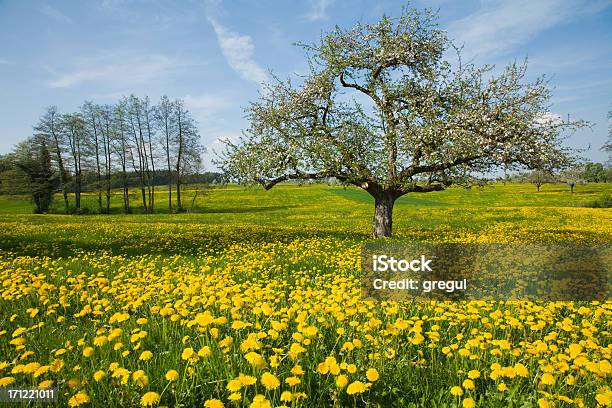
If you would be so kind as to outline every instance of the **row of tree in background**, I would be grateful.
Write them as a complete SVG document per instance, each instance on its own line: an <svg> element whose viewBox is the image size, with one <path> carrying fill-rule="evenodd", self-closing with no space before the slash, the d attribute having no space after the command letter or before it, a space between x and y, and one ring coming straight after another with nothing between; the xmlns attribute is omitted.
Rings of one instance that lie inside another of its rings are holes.
<svg viewBox="0 0 612 408"><path fill-rule="evenodd" d="M122 189L124 212L129 213L135 204L130 201L129 189L135 182L140 191L142 211L148 214L155 211L155 188L162 179L167 186L168 199L167 204L169 211L180 211L184 208L181 196L181 186L187 176L201 173L202 157L205 150L201 143L195 120L180 99L172 101L164 95L157 104L152 105L148 97L142 98L133 95L123 98L115 105L99 105L86 101L77 112L61 114L56 107L48 107L34 127L34 135L16 146L14 152L3 158L0 170L3 175L3 190L14 190L9 186L23 186L30 192L34 200L37 212L46 212L54 192L58 190L62 193L64 212L82 212L81 194L88 187L98 192L98 211L105 214L110 211L111 190L116 186ZM74 205L70 204L69 193L74 196ZM217 181L218 175L213 175L213 181Z"/></svg>
<svg viewBox="0 0 612 408"><path fill-rule="evenodd" d="M596 183L603 182L612 182L612 167L607 167L600 163L590 163L581 166L577 166L567 169L556 174L555 173L541 170L535 170L514 175L508 175L504 178L497 179L498 181L507 182L507 181L524 182L533 184L539 193L541 187L545 184L563 183L568 185L572 194L576 185L592 182Z"/></svg>

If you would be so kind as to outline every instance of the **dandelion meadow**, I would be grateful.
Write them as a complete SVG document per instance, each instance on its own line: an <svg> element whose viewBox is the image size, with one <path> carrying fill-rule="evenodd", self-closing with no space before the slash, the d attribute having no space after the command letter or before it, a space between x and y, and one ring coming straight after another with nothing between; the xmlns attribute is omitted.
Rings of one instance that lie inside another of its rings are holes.
<svg viewBox="0 0 612 408"><path fill-rule="evenodd" d="M0 206L0 387L58 387L60 406L278 407L323 406L476 407L606 407L612 402L610 321L612 302L442 301L418 302L378 302L361 300L358 279L361 247L370 237L371 198L357 189L322 185L282 185L270 191L232 186L211 189L196 198L192 213L94 216L30 215L27 204L4 198ZM405 196L396 203L395 239L413 242L561 242L609 243L612 236L612 214L608 209L578 208L576 204L610 190L609 184L580 185L572 195L564 185L545 185L539 194L531 184L506 184L468 190L455 188L418 197ZM120 206L120 196L112 204Z"/></svg>

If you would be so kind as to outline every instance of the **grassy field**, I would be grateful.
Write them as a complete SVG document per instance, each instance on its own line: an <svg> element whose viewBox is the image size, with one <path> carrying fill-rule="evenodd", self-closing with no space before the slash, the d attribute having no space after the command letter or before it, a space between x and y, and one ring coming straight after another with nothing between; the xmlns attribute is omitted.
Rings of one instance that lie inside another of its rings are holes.
<svg viewBox="0 0 612 408"><path fill-rule="evenodd" d="M27 199L0 196L0 386L58 386L61 406L285 406L517 407L582 406L610 405L612 302L439 302L417 303L374 302L361 300L358 276L361 246L370 239L373 201L358 189L317 185L281 185L269 191L230 186L201 191L192 207L193 190L184 192L188 213L167 214L165 192L158 191L156 214L119 214L121 196L113 197L113 215L33 215ZM610 183L578 186L572 195L564 185L545 185L539 193L529 184L496 184L480 189L456 189L401 198L395 206L394 239L414 242L574 242L609 244L612 240L612 210L583 208L576 206L612 190ZM89 193L83 202L93 210L96 206L96 196Z"/></svg>

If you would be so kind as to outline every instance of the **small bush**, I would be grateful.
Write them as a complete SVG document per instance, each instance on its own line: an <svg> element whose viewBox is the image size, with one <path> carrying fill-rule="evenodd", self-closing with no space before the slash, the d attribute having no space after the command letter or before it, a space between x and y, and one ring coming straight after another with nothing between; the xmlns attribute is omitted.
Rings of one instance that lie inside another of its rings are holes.
<svg viewBox="0 0 612 408"><path fill-rule="evenodd" d="M581 203L578 205L579 207L598 208L612 208L612 193L606 193L594 200L586 202Z"/></svg>

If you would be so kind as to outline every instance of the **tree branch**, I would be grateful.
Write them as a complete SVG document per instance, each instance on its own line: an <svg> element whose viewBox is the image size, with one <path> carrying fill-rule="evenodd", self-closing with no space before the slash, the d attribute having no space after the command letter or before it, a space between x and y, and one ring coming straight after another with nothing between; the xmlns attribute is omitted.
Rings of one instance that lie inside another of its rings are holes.
<svg viewBox="0 0 612 408"><path fill-rule="evenodd" d="M421 166L411 166L401 171L400 175L400 179L408 178L418 174L446 170L455 166L472 162L479 159L486 157L483 153L478 155L468 156L466 157L458 158L450 162Z"/></svg>
<svg viewBox="0 0 612 408"><path fill-rule="evenodd" d="M342 181L346 181L350 178L346 175L340 175L333 172L324 171L320 172L310 173L305 173L297 172L293 174L287 174L278 177L271 180L266 180L262 178L258 182L263 186L265 190L269 190L277 184L284 181L293 180L312 180L321 179L329 177L334 177ZM350 183L359 186L360 182L357 181Z"/></svg>
<svg viewBox="0 0 612 408"><path fill-rule="evenodd" d="M339 78L341 83L343 87L348 88L353 88L369 96L374 99L375 96L368 90L365 88L355 83L347 83L344 79L344 72L341 72Z"/></svg>

